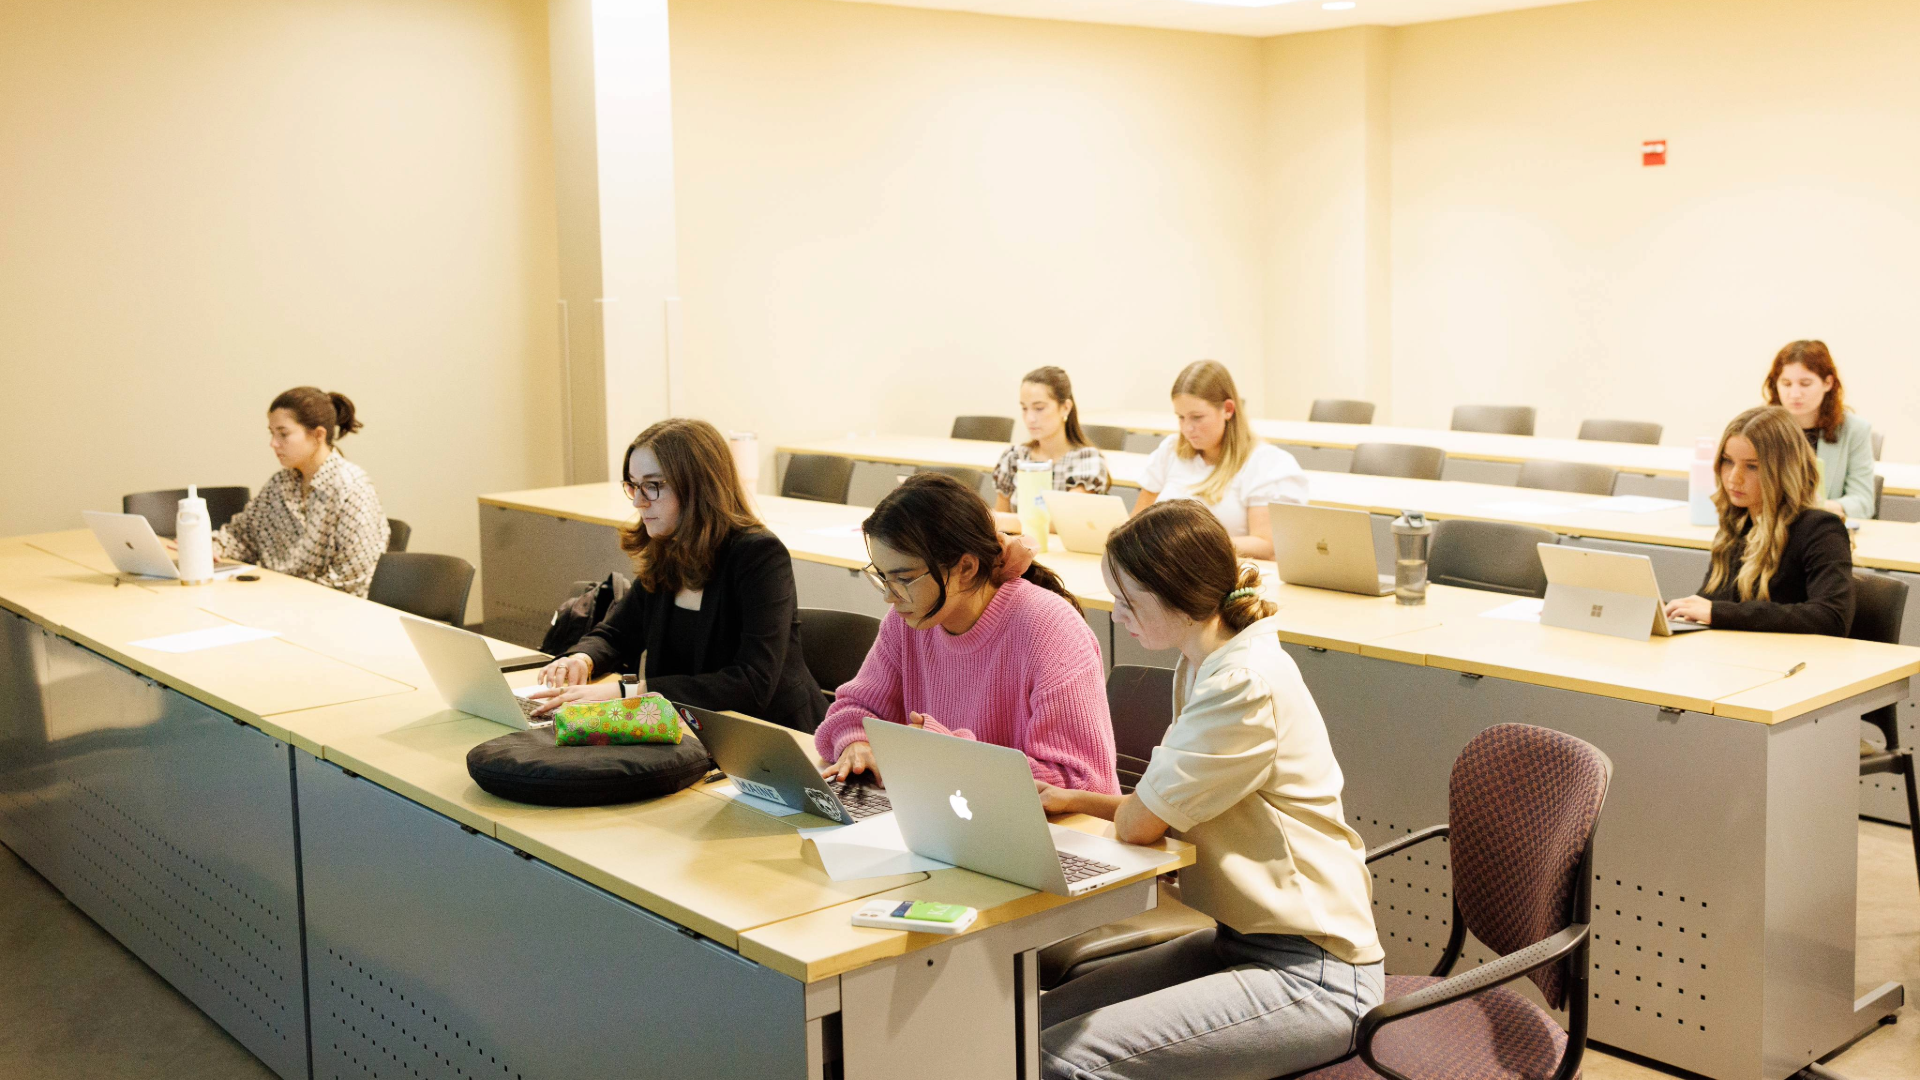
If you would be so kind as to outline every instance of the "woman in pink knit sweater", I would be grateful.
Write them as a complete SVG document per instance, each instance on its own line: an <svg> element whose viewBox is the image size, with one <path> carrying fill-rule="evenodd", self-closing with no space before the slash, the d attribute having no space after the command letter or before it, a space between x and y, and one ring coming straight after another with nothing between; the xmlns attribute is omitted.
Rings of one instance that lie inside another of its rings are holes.
<svg viewBox="0 0 1920 1080"><path fill-rule="evenodd" d="M1073 597L1051 571L1004 552L989 509L975 492L945 475L916 474L883 499L863 524L871 563L864 572L892 607L858 675L840 687L815 737L827 777L844 780L876 771L864 724L876 722L906 723L962 738L986 741L1024 751L1035 778L1063 787L1118 795L1115 749L1098 644Z"/></svg>

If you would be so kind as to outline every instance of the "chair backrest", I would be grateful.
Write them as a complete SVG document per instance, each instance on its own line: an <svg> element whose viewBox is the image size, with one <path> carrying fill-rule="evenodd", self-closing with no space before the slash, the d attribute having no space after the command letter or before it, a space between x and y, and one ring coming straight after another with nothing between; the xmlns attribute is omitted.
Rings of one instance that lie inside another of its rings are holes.
<svg viewBox="0 0 1920 1080"><path fill-rule="evenodd" d="M1089 443L1102 451L1123 451L1125 447L1127 428L1105 425L1083 425L1082 430Z"/></svg>
<svg viewBox="0 0 1920 1080"><path fill-rule="evenodd" d="M1526 406L1482 405L1464 405L1453 408L1451 430L1510 434L1532 436L1535 429L1535 408Z"/></svg>
<svg viewBox="0 0 1920 1080"><path fill-rule="evenodd" d="M1619 442L1658 445L1663 433L1663 426L1657 423L1627 420L1591 419L1582 422L1578 435L1580 440Z"/></svg>
<svg viewBox="0 0 1920 1080"><path fill-rule="evenodd" d="M1377 475L1430 480L1440 480L1444 470L1446 453L1438 448L1406 444L1378 442L1358 443L1354 448L1350 472L1357 474Z"/></svg>
<svg viewBox="0 0 1920 1080"><path fill-rule="evenodd" d="M801 627L801 644L804 662L822 690L831 693L857 674L879 632L880 620L864 614L829 609L803 608L797 612Z"/></svg>
<svg viewBox="0 0 1920 1080"><path fill-rule="evenodd" d="M1855 606L1853 621L1847 637L1858 640L1899 644L1903 627L1903 618L1909 595L1909 586L1899 579L1886 574L1858 570L1854 572Z"/></svg>
<svg viewBox="0 0 1920 1080"><path fill-rule="evenodd" d="M1885 480L1884 475L1876 473L1874 477L1873 490L1873 503L1871 517L1875 519L1879 517L1884 492Z"/></svg>
<svg viewBox="0 0 1920 1080"><path fill-rule="evenodd" d="M1427 578L1434 583L1537 598L1545 596L1547 581L1537 548L1538 543L1557 543L1556 534L1544 529L1512 523L1451 519L1434 523Z"/></svg>
<svg viewBox="0 0 1920 1080"><path fill-rule="evenodd" d="M1014 418L994 416L958 416L952 426L950 438L967 439L1006 443L1011 441L1014 425Z"/></svg>
<svg viewBox="0 0 1920 1080"><path fill-rule="evenodd" d="M852 459L836 455L812 454L795 454L790 457L782 482L780 494L787 497L823 502L843 504L847 502L853 467Z"/></svg>
<svg viewBox="0 0 1920 1080"><path fill-rule="evenodd" d="M1545 460L1527 460L1522 465L1516 486L1523 488L1544 489L1606 496L1612 495L1619 470L1605 465Z"/></svg>
<svg viewBox="0 0 1920 1080"><path fill-rule="evenodd" d="M915 471L925 473L938 473L952 478L972 490L982 492L989 474L977 469L959 466L943 466L923 466Z"/></svg>
<svg viewBox="0 0 1920 1080"><path fill-rule="evenodd" d="M1885 439L1885 435L1880 432L1876 431L1870 433L1872 452L1873 457L1876 461L1882 459Z"/></svg>
<svg viewBox="0 0 1920 1080"><path fill-rule="evenodd" d="M1584 864L1607 792L1613 765L1603 752L1574 736L1538 726L1507 723L1493 726L1472 738L1456 759L1449 780L1449 836L1455 903L1468 930L1496 954L1507 955L1548 937L1587 917L1576 901L1589 895L1580 879L1589 872ZM1567 977L1564 963L1541 968L1530 974L1551 1007L1563 1007ZM1579 962L1585 953L1576 951L1571 962Z"/></svg>
<svg viewBox="0 0 1920 1080"><path fill-rule="evenodd" d="M185 488L129 494L122 497L122 513L145 516L156 534L163 537L175 537L178 502L188 495ZM197 488L198 495L206 501L211 528L217 530L226 524L244 508L250 496L250 489L243 486Z"/></svg>
<svg viewBox="0 0 1920 1080"><path fill-rule="evenodd" d="M1360 424L1371 424L1376 408L1374 403L1360 400L1342 399L1315 399L1311 405L1309 422Z"/></svg>
<svg viewBox="0 0 1920 1080"><path fill-rule="evenodd" d="M387 548L388 552L405 552L410 541L411 527L408 523L398 519L388 518L390 535Z"/></svg>
<svg viewBox="0 0 1920 1080"><path fill-rule="evenodd" d="M1174 669L1116 664L1107 679L1107 696L1115 738L1118 773L1123 793L1130 793L1138 782L1173 718L1172 697Z"/></svg>
<svg viewBox="0 0 1920 1080"><path fill-rule="evenodd" d="M368 599L422 617L462 627L475 570L470 564L457 556L425 553L389 552L380 556L371 582Z"/></svg>

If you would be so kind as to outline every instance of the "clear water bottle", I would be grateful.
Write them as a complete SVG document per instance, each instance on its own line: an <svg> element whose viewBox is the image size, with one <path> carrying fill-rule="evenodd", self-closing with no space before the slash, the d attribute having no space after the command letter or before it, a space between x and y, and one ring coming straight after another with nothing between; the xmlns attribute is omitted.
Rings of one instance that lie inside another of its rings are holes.
<svg viewBox="0 0 1920 1080"><path fill-rule="evenodd" d="M1015 508L1020 520L1022 532L1035 540L1038 552L1045 553L1048 549L1048 535L1051 529L1050 513L1044 497L1052 488L1053 465L1049 462L1024 461L1017 464L1015 478Z"/></svg>
<svg viewBox="0 0 1920 1080"><path fill-rule="evenodd" d="M1395 595L1398 605L1424 605L1426 597L1429 551L1432 529L1422 513L1417 511L1406 511L1391 524L1395 548Z"/></svg>

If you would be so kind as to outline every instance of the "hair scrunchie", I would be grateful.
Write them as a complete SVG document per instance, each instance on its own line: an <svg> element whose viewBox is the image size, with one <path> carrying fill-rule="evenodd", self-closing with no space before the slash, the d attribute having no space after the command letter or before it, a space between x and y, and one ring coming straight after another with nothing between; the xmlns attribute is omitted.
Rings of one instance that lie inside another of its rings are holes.
<svg viewBox="0 0 1920 1080"><path fill-rule="evenodd" d="M1232 602L1239 599L1247 597L1257 597L1259 594L1259 589L1252 587L1243 587L1234 590L1228 594L1223 602L1223 604Z"/></svg>
<svg viewBox="0 0 1920 1080"><path fill-rule="evenodd" d="M1001 585L1023 576L1032 565L1038 552L1037 542L1031 537L1000 534L999 538L1002 546L1002 554L990 577L995 586Z"/></svg>

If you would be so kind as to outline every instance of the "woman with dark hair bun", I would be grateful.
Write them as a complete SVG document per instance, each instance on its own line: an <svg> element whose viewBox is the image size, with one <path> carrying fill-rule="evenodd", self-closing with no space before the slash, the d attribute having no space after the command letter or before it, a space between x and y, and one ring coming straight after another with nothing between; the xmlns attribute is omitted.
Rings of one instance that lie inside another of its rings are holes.
<svg viewBox="0 0 1920 1080"><path fill-rule="evenodd" d="M1076 602L1056 574L1032 561L1024 541L1002 542L989 508L976 492L943 474L914 474L881 501L862 525L871 562L863 572L892 608L857 676L839 688L815 739L827 776L842 781L875 769L865 725L890 721L1022 750L1035 777L1055 786L1118 794L1116 756L1099 647Z"/></svg>
<svg viewBox="0 0 1920 1080"><path fill-rule="evenodd" d="M308 579L357 596L366 597L376 565L388 542L389 527L373 484L364 470L344 457L336 447L339 440L363 427L350 398L308 386L291 389L274 398L268 412L270 446L282 467L213 538L215 555Z"/></svg>

